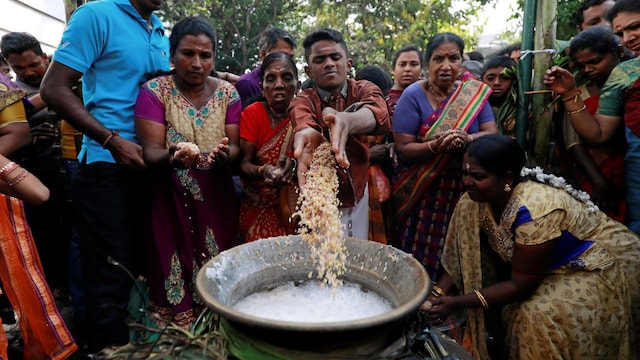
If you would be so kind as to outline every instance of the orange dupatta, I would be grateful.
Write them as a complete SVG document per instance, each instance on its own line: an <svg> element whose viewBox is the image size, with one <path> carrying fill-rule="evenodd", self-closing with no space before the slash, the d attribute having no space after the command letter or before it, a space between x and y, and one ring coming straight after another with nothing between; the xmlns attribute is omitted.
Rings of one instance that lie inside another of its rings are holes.
<svg viewBox="0 0 640 360"><path fill-rule="evenodd" d="M78 348L57 309L53 296L47 285L38 254L29 228L27 224L23 206L19 199L0 194L0 277L6 294L18 316L21 332L24 342L24 359L65 359ZM1 330L0 336L4 341L0 350L0 357L7 360L6 334Z"/></svg>
<svg viewBox="0 0 640 360"><path fill-rule="evenodd" d="M480 112L491 94L491 88L482 82L474 79L468 79L459 86L450 97L436 122L429 128L423 137L423 142L438 132L458 128L466 131ZM396 219L403 219L409 211L421 197L433 180L444 168L450 158L450 154L440 153L434 155L428 162L413 164L393 185L393 197Z"/></svg>

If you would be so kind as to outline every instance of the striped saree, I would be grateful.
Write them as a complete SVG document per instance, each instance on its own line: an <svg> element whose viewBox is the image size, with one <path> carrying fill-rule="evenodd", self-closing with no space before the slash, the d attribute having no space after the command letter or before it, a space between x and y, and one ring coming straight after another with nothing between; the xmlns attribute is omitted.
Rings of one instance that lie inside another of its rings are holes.
<svg viewBox="0 0 640 360"><path fill-rule="evenodd" d="M487 100L491 92L490 88L480 81L469 79L459 86L442 109L439 115L437 110L433 115L438 117L434 124L429 127L424 134L421 134L423 143L439 132L457 128L467 131ZM401 220L420 198L432 181L443 170L451 155L446 153L436 154L428 163L418 163L411 166L394 184L394 200L396 204L396 217Z"/></svg>
<svg viewBox="0 0 640 360"><path fill-rule="evenodd" d="M78 348L57 309L53 296L47 285L38 254L30 231L27 224L22 203L17 199L0 194L0 275L4 290L18 316L22 337L24 341L24 359L65 359ZM7 353L6 334L0 329L0 339L4 340L0 352L1 359L7 359Z"/></svg>
<svg viewBox="0 0 640 360"><path fill-rule="evenodd" d="M78 349L57 308L52 294L47 285L35 244L27 223L23 205L21 201L15 198L0 194L0 278L2 282L2 288L18 316L21 333L24 343L24 359L64 359ZM24 109L20 103L26 94L7 77L0 73L0 127L18 123L26 123ZM0 328L0 359L7 359L7 337L4 329Z"/></svg>
<svg viewBox="0 0 640 360"><path fill-rule="evenodd" d="M459 154L439 153L426 162L403 164L396 168L393 185L394 189L392 197L395 215L396 239L403 251L410 253L421 262L433 280L437 280L440 272L440 257L451 215L463 189L457 165ZM476 120L491 92L488 86L477 80L471 79L466 81L430 116L424 121L417 136L417 141L426 141L437 133L455 128L467 131Z"/></svg>

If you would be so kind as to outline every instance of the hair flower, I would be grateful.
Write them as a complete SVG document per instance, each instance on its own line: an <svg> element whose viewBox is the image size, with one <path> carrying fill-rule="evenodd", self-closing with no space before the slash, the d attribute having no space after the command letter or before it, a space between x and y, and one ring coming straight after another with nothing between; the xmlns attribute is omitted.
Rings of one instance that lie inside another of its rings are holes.
<svg viewBox="0 0 640 360"><path fill-rule="evenodd" d="M521 177L527 177L532 178L541 183L563 190L575 198L583 203L589 212L595 212L600 210L591 200L589 194L581 190L575 188L570 184L568 184L564 178L551 174L544 173L542 168L537 166L532 168L523 167L520 173Z"/></svg>

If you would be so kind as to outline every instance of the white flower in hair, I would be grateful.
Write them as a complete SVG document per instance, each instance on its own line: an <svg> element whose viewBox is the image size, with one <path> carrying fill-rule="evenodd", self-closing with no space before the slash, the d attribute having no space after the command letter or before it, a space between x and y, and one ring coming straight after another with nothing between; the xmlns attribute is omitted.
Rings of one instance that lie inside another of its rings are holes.
<svg viewBox="0 0 640 360"><path fill-rule="evenodd" d="M581 190L575 189L572 185L568 184L564 178L556 176L552 174L545 174L542 168L537 166L532 168L523 167L521 171L521 177L527 177L532 176L539 182L565 191L578 200L585 204L589 212L595 212L600 210L591 200L589 194Z"/></svg>

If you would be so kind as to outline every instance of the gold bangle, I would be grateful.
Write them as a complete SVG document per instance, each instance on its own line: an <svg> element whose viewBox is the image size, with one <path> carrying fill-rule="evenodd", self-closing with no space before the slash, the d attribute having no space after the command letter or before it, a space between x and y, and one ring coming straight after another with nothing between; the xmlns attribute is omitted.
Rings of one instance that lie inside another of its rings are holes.
<svg viewBox="0 0 640 360"><path fill-rule="evenodd" d="M446 296L446 292L440 287L436 285L433 285L432 288L432 292L434 292L438 294L440 296Z"/></svg>
<svg viewBox="0 0 640 360"><path fill-rule="evenodd" d="M562 100L564 102L566 102L572 99L573 99L573 102L576 103L578 99L582 92L580 89L577 89L577 93L575 95L567 97L563 97Z"/></svg>
<svg viewBox="0 0 640 360"><path fill-rule="evenodd" d="M229 74L227 71L225 74L224 80L225 78L225 81L228 81L229 75Z"/></svg>
<svg viewBox="0 0 640 360"><path fill-rule="evenodd" d="M481 302L484 309L488 309L489 307L488 303L480 291L475 289L473 290L475 294Z"/></svg>
<svg viewBox="0 0 640 360"><path fill-rule="evenodd" d="M567 115L573 115L581 112L585 110L586 109L586 105L583 105L580 109L572 111L567 111Z"/></svg>
<svg viewBox="0 0 640 360"><path fill-rule="evenodd" d="M431 141L427 141L427 145L428 149L432 152L430 153L437 154L437 152L433 149L431 145Z"/></svg>

